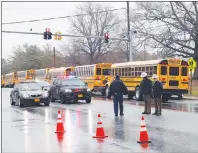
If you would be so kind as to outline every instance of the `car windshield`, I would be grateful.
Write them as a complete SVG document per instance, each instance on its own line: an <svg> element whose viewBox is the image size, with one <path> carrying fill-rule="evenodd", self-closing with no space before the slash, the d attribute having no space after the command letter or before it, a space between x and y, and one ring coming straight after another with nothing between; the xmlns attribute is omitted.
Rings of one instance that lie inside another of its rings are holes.
<svg viewBox="0 0 198 153"><path fill-rule="evenodd" d="M50 84L49 83L45 81L42 81L37 83L41 86L49 86Z"/></svg>
<svg viewBox="0 0 198 153"><path fill-rule="evenodd" d="M23 84L19 86L21 87L19 87L21 91L32 91L41 90L41 88L38 84L34 83L29 83L27 84Z"/></svg>
<svg viewBox="0 0 198 153"><path fill-rule="evenodd" d="M82 80L74 79L69 79L67 80L62 80L62 85L71 86L85 86L84 82L80 81Z"/></svg>

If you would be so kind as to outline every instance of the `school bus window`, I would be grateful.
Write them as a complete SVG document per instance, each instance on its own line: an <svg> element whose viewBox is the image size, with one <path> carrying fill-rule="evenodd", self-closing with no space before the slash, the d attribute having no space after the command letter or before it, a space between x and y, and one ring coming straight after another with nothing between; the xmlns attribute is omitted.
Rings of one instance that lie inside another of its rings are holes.
<svg viewBox="0 0 198 153"><path fill-rule="evenodd" d="M102 71L102 75L110 75L110 69L103 69Z"/></svg>
<svg viewBox="0 0 198 153"><path fill-rule="evenodd" d="M101 75L101 68L97 68L96 71L96 75Z"/></svg>
<svg viewBox="0 0 198 153"><path fill-rule="evenodd" d="M128 76L131 76L131 68L129 68L128 71Z"/></svg>
<svg viewBox="0 0 198 153"><path fill-rule="evenodd" d="M115 75L119 74L118 73L118 69L116 67L115 71Z"/></svg>
<svg viewBox="0 0 198 153"><path fill-rule="evenodd" d="M179 67L170 67L169 71L169 75L176 76L180 75L179 74Z"/></svg>
<svg viewBox="0 0 198 153"><path fill-rule="evenodd" d="M122 69L120 68L118 73L121 77L122 73Z"/></svg>
<svg viewBox="0 0 198 153"><path fill-rule="evenodd" d="M187 68L186 67L182 67L182 76L187 76Z"/></svg>
<svg viewBox="0 0 198 153"><path fill-rule="evenodd" d="M128 76L128 68L125 68L125 76Z"/></svg>
<svg viewBox="0 0 198 153"><path fill-rule="evenodd" d="M125 72L123 67L122 70L122 76L125 76Z"/></svg>
<svg viewBox="0 0 198 153"><path fill-rule="evenodd" d="M161 75L167 75L167 67L165 66L161 66Z"/></svg>
<svg viewBox="0 0 198 153"><path fill-rule="evenodd" d="M141 67L138 67L138 71L141 71Z"/></svg>

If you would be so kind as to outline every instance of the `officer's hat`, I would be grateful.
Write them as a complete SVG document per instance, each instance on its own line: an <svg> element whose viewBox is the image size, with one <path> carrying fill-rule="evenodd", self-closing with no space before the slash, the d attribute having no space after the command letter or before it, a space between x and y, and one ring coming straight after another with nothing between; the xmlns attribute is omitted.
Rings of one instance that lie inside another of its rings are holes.
<svg viewBox="0 0 198 153"><path fill-rule="evenodd" d="M146 72L142 72L140 77L145 78L143 77L147 77L148 74Z"/></svg>
<svg viewBox="0 0 198 153"><path fill-rule="evenodd" d="M155 74L153 74L152 78L155 79L159 77Z"/></svg>

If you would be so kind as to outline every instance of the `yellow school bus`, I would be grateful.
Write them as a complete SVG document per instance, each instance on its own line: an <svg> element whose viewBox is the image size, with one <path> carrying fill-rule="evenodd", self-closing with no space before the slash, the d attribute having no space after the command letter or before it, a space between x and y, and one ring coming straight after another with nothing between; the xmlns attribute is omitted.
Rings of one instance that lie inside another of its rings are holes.
<svg viewBox="0 0 198 153"><path fill-rule="evenodd" d="M30 80L34 80L35 78L35 70L31 69L31 70L22 71L18 71L17 73L18 79L17 78L18 82L20 82Z"/></svg>
<svg viewBox="0 0 198 153"><path fill-rule="evenodd" d="M72 67L65 67L55 68L51 68L48 70L47 77L48 82L51 84L53 80L54 79L60 76L67 76L71 74L71 72L75 71L74 70L74 67L70 66Z"/></svg>
<svg viewBox="0 0 198 153"><path fill-rule="evenodd" d="M79 78L84 82L88 84L88 86L92 91L99 92L104 96L106 95L106 83L108 82L110 75L111 65L113 64L109 63L100 63L91 65L78 66L74 67L74 71L75 75Z"/></svg>
<svg viewBox="0 0 198 153"><path fill-rule="evenodd" d="M31 70L26 70L26 80L34 80L36 76L36 71L33 69L29 69Z"/></svg>
<svg viewBox="0 0 198 153"><path fill-rule="evenodd" d="M47 69L41 69L35 70L35 79L44 80L42 81L47 81L47 75L49 71L49 68L45 68Z"/></svg>
<svg viewBox="0 0 198 153"><path fill-rule="evenodd" d="M140 93L140 88L139 90L140 83L142 79L140 76L142 72L147 72L148 76L151 79L152 74L156 74L159 76L159 80L163 83L163 101L168 101L171 96L172 95L176 95L180 96L183 94L188 93L188 85L189 87L188 80L189 82L188 73L188 63L185 61L180 59L173 58L169 59L160 59L156 60L140 61L129 62L112 64L111 70L111 74L112 78L111 79L107 84L108 88L111 81L112 83L112 81L116 74L118 74L119 75L121 79L127 87L129 91L128 98L131 99L134 95L138 101L142 100L142 96Z"/></svg>
<svg viewBox="0 0 198 153"><path fill-rule="evenodd" d="M7 87L12 88L18 81L18 79L17 72L11 72L13 73L6 74L5 77L5 87Z"/></svg>
<svg viewBox="0 0 198 153"><path fill-rule="evenodd" d="M26 71L18 71L17 74L18 78L18 82L26 81L27 75Z"/></svg>
<svg viewBox="0 0 198 153"><path fill-rule="evenodd" d="M3 74L1 78L1 86L2 88L5 87L6 82L6 78L4 74Z"/></svg>

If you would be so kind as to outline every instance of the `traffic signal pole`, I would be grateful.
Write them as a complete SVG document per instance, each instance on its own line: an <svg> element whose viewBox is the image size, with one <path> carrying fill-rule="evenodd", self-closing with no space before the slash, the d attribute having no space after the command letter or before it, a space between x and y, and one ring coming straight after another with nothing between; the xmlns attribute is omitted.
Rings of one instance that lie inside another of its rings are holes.
<svg viewBox="0 0 198 153"><path fill-rule="evenodd" d="M131 57L132 53L131 55L130 42L131 39L129 38L131 37L130 32L130 22L129 9L129 1L127 1L127 15L128 29L128 36L127 49L128 54L129 58L129 61L132 61L132 55Z"/></svg>
<svg viewBox="0 0 198 153"><path fill-rule="evenodd" d="M59 36L72 37L76 37L89 38L104 39L105 39L104 36L86 36L78 35L64 34L51 34L51 35L55 36L53 35ZM11 31L1 31L4 33L14 33L18 34L16 33L20 34L24 34L37 35L43 35L43 33L39 33L27 32ZM111 37L108 39L113 40L128 41L128 38L111 38Z"/></svg>
<svg viewBox="0 0 198 153"><path fill-rule="evenodd" d="M56 67L56 60L55 47L53 47L53 67Z"/></svg>

